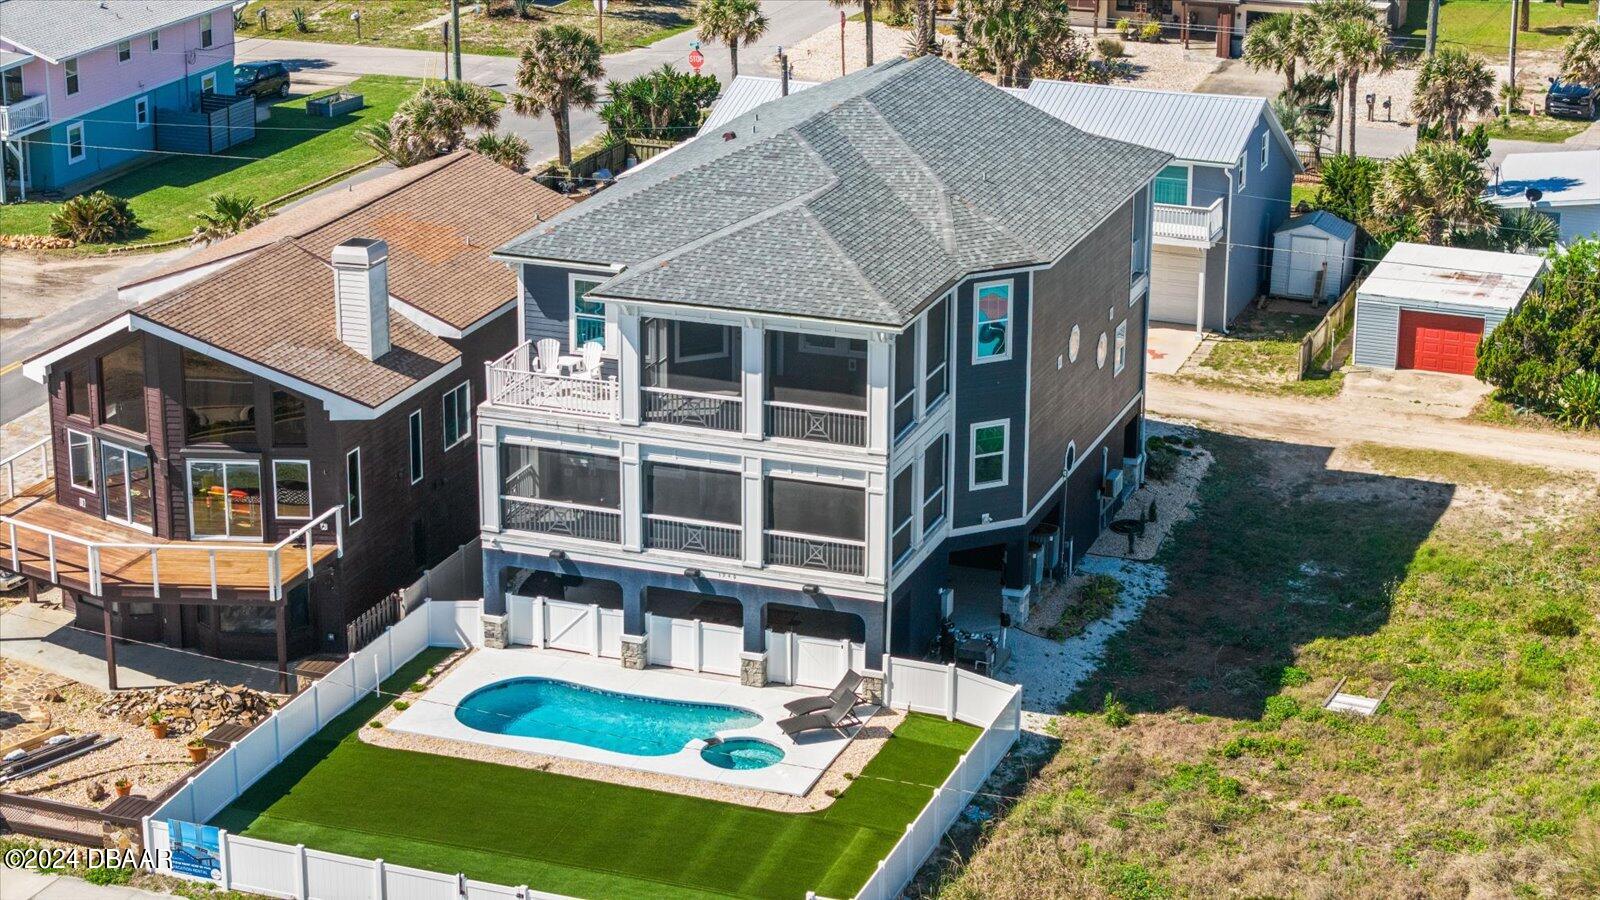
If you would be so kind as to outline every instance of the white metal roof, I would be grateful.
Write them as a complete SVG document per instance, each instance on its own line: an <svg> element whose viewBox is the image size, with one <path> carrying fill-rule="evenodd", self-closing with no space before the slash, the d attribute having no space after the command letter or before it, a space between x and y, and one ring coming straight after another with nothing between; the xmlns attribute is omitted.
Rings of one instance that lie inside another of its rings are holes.
<svg viewBox="0 0 1600 900"><path fill-rule="evenodd" d="M1543 270L1546 261L1539 257L1490 251L1399 242L1394 246L1358 289L1358 296L1365 297L1510 310L1515 308Z"/></svg>
<svg viewBox="0 0 1600 900"><path fill-rule="evenodd" d="M1525 207L1529 205L1524 192L1531 187L1543 193L1538 206L1563 206L1600 204L1600 150L1509 153L1499 167L1499 182L1489 190L1491 202L1507 208Z"/></svg>
<svg viewBox="0 0 1600 900"><path fill-rule="evenodd" d="M754 108L781 96L781 80L774 77L740 75L733 79L714 104L707 119L698 131L697 136L709 133ZM791 94L816 86L818 82L791 80L789 84Z"/></svg>
<svg viewBox="0 0 1600 900"><path fill-rule="evenodd" d="M160 28L211 12L228 9L232 0L3 0L0 4L0 38L16 46L54 63Z"/></svg>

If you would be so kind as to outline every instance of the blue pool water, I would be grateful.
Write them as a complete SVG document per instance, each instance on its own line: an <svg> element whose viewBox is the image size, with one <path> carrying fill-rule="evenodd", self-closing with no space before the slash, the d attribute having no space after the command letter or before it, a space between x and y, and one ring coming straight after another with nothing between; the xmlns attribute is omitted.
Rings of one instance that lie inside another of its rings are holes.
<svg viewBox="0 0 1600 900"><path fill-rule="evenodd" d="M559 680L536 677L525 677L496 682L470 693L456 709L456 719L467 727L490 733L558 740L631 755L658 756L679 752L692 739L711 739L719 731L753 727L762 720L758 714L732 706L665 700L601 690Z"/></svg>
<svg viewBox="0 0 1600 900"><path fill-rule="evenodd" d="M780 762L784 757L784 752L776 746L765 741L753 738L732 738L725 741L718 741L702 749L700 756L707 762L720 768L738 770L761 769Z"/></svg>

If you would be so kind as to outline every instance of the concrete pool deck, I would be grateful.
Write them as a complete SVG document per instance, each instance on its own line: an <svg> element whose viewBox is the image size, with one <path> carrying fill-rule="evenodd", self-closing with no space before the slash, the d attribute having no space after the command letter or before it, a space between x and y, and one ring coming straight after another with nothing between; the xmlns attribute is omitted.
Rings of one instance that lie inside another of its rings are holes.
<svg viewBox="0 0 1600 900"><path fill-rule="evenodd" d="M782 705L796 698L821 694L821 690L772 686L751 689L728 677L657 668L638 670L624 669L615 662L557 650L484 648L458 663L424 694L410 699L411 705L388 722L384 730L543 755L661 775L707 781L728 786L800 796L806 794L841 753L852 743L850 731L816 731L790 739L775 724L789 715ZM523 677L544 677L614 692L674 701L721 704L747 709L763 717L754 727L718 732L719 738L755 737L780 747L785 759L762 769L733 770L716 767L700 757L698 741L671 755L643 756L617 752L566 741L486 732L463 725L455 716L456 706L472 692L499 681ZM857 711L864 720L870 715L870 706Z"/></svg>

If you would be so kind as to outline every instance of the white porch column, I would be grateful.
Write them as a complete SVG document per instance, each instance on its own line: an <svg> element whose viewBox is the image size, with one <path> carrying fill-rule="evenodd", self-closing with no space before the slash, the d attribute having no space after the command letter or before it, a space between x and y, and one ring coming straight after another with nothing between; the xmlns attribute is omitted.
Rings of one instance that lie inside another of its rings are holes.
<svg viewBox="0 0 1600 900"><path fill-rule="evenodd" d="M637 551L642 550L643 468L641 463L639 445L635 443L621 443L620 456L622 472L622 494L621 501L622 545L624 550Z"/></svg>
<svg viewBox="0 0 1600 900"><path fill-rule="evenodd" d="M878 331L867 343L867 397L868 433L867 448L870 453L886 454L889 446L891 426L891 407L890 395L892 335Z"/></svg>
<svg viewBox="0 0 1600 900"><path fill-rule="evenodd" d="M489 424L480 424L478 442L479 463L480 523L483 531L498 532L502 529L501 506L499 501L501 477L498 464L497 427Z"/></svg>
<svg viewBox="0 0 1600 900"><path fill-rule="evenodd" d="M744 435L747 439L761 440L764 432L765 366L765 341L763 327L745 324L741 329L742 367L741 391L743 408Z"/></svg>
<svg viewBox="0 0 1600 900"><path fill-rule="evenodd" d="M889 532L887 526L889 517L886 475L880 471L868 472L868 479L865 491L866 501L865 539L866 547L865 579L871 584L882 584L887 582L889 556L888 549Z"/></svg>
<svg viewBox="0 0 1600 900"><path fill-rule="evenodd" d="M618 370L620 402L620 423L628 425L639 425L640 418L641 359L642 355L641 332L641 318L634 307L620 306L617 311L616 322L618 341Z"/></svg>
<svg viewBox="0 0 1600 900"><path fill-rule="evenodd" d="M759 568L763 565L764 545L764 506L763 461L759 458L746 457L743 461L743 470L741 479L743 508L742 527L742 562L746 567Z"/></svg>

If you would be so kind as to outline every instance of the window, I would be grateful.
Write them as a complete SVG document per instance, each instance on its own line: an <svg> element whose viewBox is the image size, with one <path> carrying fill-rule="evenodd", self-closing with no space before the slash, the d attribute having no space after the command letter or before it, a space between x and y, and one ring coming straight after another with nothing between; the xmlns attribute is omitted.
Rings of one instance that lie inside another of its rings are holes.
<svg viewBox="0 0 1600 900"><path fill-rule="evenodd" d="M76 95L80 89L79 64L77 59L69 59L62 64L65 77L65 93L69 96Z"/></svg>
<svg viewBox="0 0 1600 900"><path fill-rule="evenodd" d="M865 493L862 488L844 484L774 477L767 479L767 526L769 531L791 534L812 535L850 541L862 541L865 537ZM797 564L786 560L783 564Z"/></svg>
<svg viewBox="0 0 1600 900"><path fill-rule="evenodd" d="M979 363L1009 359L1012 353L1008 339L1012 284L1008 281L982 283L976 286L974 303L973 362Z"/></svg>
<svg viewBox="0 0 1600 900"><path fill-rule="evenodd" d="M924 380L925 408L931 408L948 393L949 301L942 298L929 310L924 328L925 344L925 376Z"/></svg>
<svg viewBox="0 0 1600 900"><path fill-rule="evenodd" d="M647 516L738 525L742 519L741 475L737 472L662 463L647 463L644 487L645 512Z"/></svg>
<svg viewBox="0 0 1600 900"><path fill-rule="evenodd" d="M1146 240L1150 210L1146 193L1141 189L1135 200L1131 220L1131 245L1130 284L1135 284L1149 272L1149 257Z"/></svg>
<svg viewBox="0 0 1600 900"><path fill-rule="evenodd" d="M946 454L947 438L941 437L924 450L923 461L922 531L925 536L935 529L945 516Z"/></svg>
<svg viewBox="0 0 1600 900"><path fill-rule="evenodd" d="M914 492L916 468L914 464L909 464L894 476L891 487L891 564L897 564L910 553L914 545L914 523L915 502Z"/></svg>
<svg viewBox="0 0 1600 900"><path fill-rule="evenodd" d="M1270 133L1265 131L1260 135L1259 144L1259 165L1260 169L1264 170L1268 167L1269 161Z"/></svg>
<svg viewBox="0 0 1600 900"><path fill-rule="evenodd" d="M206 13L199 18L200 34L200 47L203 49L212 47L214 38L211 13Z"/></svg>
<svg viewBox="0 0 1600 900"><path fill-rule="evenodd" d="M352 525L358 522L362 516L361 452L358 446L347 453L346 464L347 499L346 508L347 523Z"/></svg>
<svg viewBox="0 0 1600 900"><path fill-rule="evenodd" d="M1114 374L1120 374L1125 367L1127 354L1127 321L1124 321L1117 326L1115 334Z"/></svg>
<svg viewBox="0 0 1600 900"><path fill-rule="evenodd" d="M149 48L152 53L160 50L160 35L159 31L151 31L148 36Z"/></svg>
<svg viewBox="0 0 1600 900"><path fill-rule="evenodd" d="M906 433L916 421L917 373L917 330L913 325L897 335L893 345L893 389L894 395L892 432L897 438Z"/></svg>
<svg viewBox="0 0 1600 900"><path fill-rule="evenodd" d="M137 129L142 130L148 127L149 123L149 105L148 98L142 97L134 99L134 120Z"/></svg>
<svg viewBox="0 0 1600 900"><path fill-rule="evenodd" d="M1248 150L1240 158L1237 166L1239 177L1239 182L1238 186L1241 191L1246 186L1248 171Z"/></svg>
<svg viewBox="0 0 1600 900"><path fill-rule="evenodd" d="M616 457L564 450L502 443L500 450L502 479L501 490L503 496L612 510L619 510L621 501L620 460Z"/></svg>
<svg viewBox="0 0 1600 900"><path fill-rule="evenodd" d="M971 458L969 476L969 489L975 489L1002 486L1008 483L1009 465L1009 420L997 420L992 422L975 423L970 427Z"/></svg>
<svg viewBox="0 0 1600 900"><path fill-rule="evenodd" d="M1179 165L1170 165L1162 169L1154 178L1155 194L1154 198L1156 203L1175 205L1188 205L1190 188L1190 168Z"/></svg>
<svg viewBox="0 0 1600 900"><path fill-rule="evenodd" d="M273 463L275 514L279 519L309 519L313 513L310 487L311 468L308 460L278 460Z"/></svg>
<svg viewBox="0 0 1600 900"><path fill-rule="evenodd" d="M273 445L283 447L307 445L306 403L303 399L287 391L274 389L272 393L273 415L272 440Z"/></svg>
<svg viewBox="0 0 1600 900"><path fill-rule="evenodd" d="M1069 476L1074 469L1076 464L1077 454L1077 448L1074 440L1068 443L1068 447L1064 455L1063 477Z"/></svg>
<svg viewBox="0 0 1600 900"><path fill-rule="evenodd" d="M1107 359L1108 341L1106 333L1102 332L1098 339L1096 353L1096 360L1097 368L1103 369Z"/></svg>
<svg viewBox="0 0 1600 900"><path fill-rule="evenodd" d="M263 533L261 468L259 463L227 460L190 460L187 465L190 499L191 537L195 539L210 538L260 538Z"/></svg>
<svg viewBox="0 0 1600 900"><path fill-rule="evenodd" d="M96 487L95 472L93 461L92 440L89 435L74 431L67 430L69 450L68 458L70 482L74 487L88 491L94 491Z"/></svg>
<svg viewBox="0 0 1600 900"><path fill-rule="evenodd" d="M103 423L138 433L144 433L146 429L146 416L144 390L145 378L142 340L135 340L101 357L101 414Z"/></svg>
<svg viewBox="0 0 1600 900"><path fill-rule="evenodd" d="M229 365L185 349L182 358L185 434L188 443L253 441L255 437L255 386L252 376Z"/></svg>
<svg viewBox="0 0 1600 900"><path fill-rule="evenodd" d="M255 606L240 604L217 606L217 628L220 632L238 635L270 636L276 634L276 610L270 606Z"/></svg>
<svg viewBox="0 0 1600 900"><path fill-rule="evenodd" d="M731 354L733 328L718 324L683 321L673 323L672 332L674 349L672 361L676 363L685 363L727 359ZM602 332L603 336L603 313L602 309Z"/></svg>
<svg viewBox="0 0 1600 900"><path fill-rule="evenodd" d="M151 464L148 456L142 452L102 441L100 445L100 472L102 481L104 509L106 518L149 531L153 529L154 513Z"/></svg>
<svg viewBox="0 0 1600 900"><path fill-rule="evenodd" d="M66 372L64 377L66 382L65 390L67 405L67 414L73 416L88 417L90 413L88 374L87 370L83 368L76 368Z"/></svg>
<svg viewBox="0 0 1600 900"><path fill-rule="evenodd" d="M1074 325L1071 331L1069 339L1068 356L1069 361L1073 363L1077 362L1081 347L1081 331L1079 326Z"/></svg>
<svg viewBox="0 0 1600 900"><path fill-rule="evenodd" d="M598 280L573 277L571 281L572 322L570 336L572 347L576 349L591 341L605 343L605 308L603 302L587 300L587 295L602 283Z"/></svg>
<svg viewBox="0 0 1600 900"><path fill-rule="evenodd" d="M420 409L413 412L408 418L409 434L408 438L410 467L410 484L417 484L424 476L423 443L423 415Z"/></svg>
<svg viewBox="0 0 1600 900"><path fill-rule="evenodd" d="M22 71L20 67L13 67L0 74L0 103L7 105L15 104L21 101L24 97L22 77Z"/></svg>
<svg viewBox="0 0 1600 900"><path fill-rule="evenodd" d="M471 432L471 395L470 382L465 382L443 396L443 424L444 448L447 450L467 440Z"/></svg>
<svg viewBox="0 0 1600 900"><path fill-rule="evenodd" d="M214 94L216 91L216 78L215 73L207 73L201 77L200 84L202 94Z"/></svg>
<svg viewBox="0 0 1600 900"><path fill-rule="evenodd" d="M116 48L117 58L119 63L123 63L128 62L131 58L131 41L124 40L117 43Z"/></svg>
<svg viewBox="0 0 1600 900"><path fill-rule="evenodd" d="M86 146L84 132L84 127L82 123L74 123L66 128L66 138L69 164L80 162L86 158Z"/></svg>

